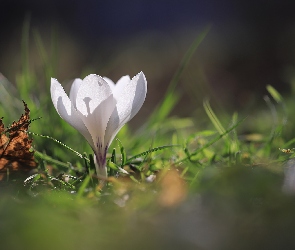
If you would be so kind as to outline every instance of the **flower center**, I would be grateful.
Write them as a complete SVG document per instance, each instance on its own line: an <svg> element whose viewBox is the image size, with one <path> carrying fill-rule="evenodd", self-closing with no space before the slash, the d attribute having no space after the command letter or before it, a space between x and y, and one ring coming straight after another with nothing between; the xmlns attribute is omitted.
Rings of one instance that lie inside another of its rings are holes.
<svg viewBox="0 0 295 250"><path fill-rule="evenodd" d="M98 138L96 145L97 149L96 154L96 160L98 164L98 167L102 169L103 168L105 167L106 163L106 156L108 148L108 144L107 146L106 144L104 148L103 145L100 141L100 138Z"/></svg>

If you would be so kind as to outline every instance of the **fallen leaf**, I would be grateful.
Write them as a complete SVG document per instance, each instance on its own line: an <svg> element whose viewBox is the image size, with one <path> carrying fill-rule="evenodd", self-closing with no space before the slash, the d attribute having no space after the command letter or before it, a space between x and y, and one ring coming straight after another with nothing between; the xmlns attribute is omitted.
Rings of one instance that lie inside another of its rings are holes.
<svg viewBox="0 0 295 250"><path fill-rule="evenodd" d="M16 174L22 174L28 172L34 168L38 166L34 159L34 153L30 151L31 147L32 141L28 136L27 131L30 124L30 111L27 106L28 105L24 102L24 106L25 114L22 114L20 118L17 122L13 122L9 128L5 129L3 122L3 118L0 119L0 177L0 181L4 179L7 175L12 176Z"/></svg>

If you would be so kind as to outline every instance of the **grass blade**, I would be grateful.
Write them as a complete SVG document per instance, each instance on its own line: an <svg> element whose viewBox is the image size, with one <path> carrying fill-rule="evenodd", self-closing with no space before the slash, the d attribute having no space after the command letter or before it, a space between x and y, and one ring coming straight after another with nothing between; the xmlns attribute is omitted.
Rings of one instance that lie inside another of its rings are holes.
<svg viewBox="0 0 295 250"><path fill-rule="evenodd" d="M62 170L65 171L69 169L69 163L65 163L52 158L52 157L49 156L34 149L34 155L38 160L38 158L45 161L53 164L57 166L62 167Z"/></svg>
<svg viewBox="0 0 295 250"><path fill-rule="evenodd" d="M198 149L192 153L188 156L180 160L175 163L176 164L182 163L184 161L189 160L189 158L196 155L203 150L207 148L225 136L233 130L243 122L246 118L245 118L243 119L242 119L234 125L227 130L222 134L219 135L210 141L202 147Z"/></svg>
<svg viewBox="0 0 295 250"><path fill-rule="evenodd" d="M204 108L206 113L216 129L219 133L220 134L224 134L225 132L225 130L221 123L213 111L208 100L205 100L203 103Z"/></svg>
<svg viewBox="0 0 295 250"><path fill-rule="evenodd" d="M266 86L268 93L269 91L269 93L277 103L281 103L283 100L283 99L279 92L274 88L270 85L268 85Z"/></svg>
<svg viewBox="0 0 295 250"><path fill-rule="evenodd" d="M52 140L53 141L61 145L74 153L78 156L78 157L83 158L85 159L85 157L81 154L68 146L54 138L50 136L42 135L38 134L33 132L27 131L28 134L30 134L41 137ZM88 162L89 160L86 157L86 159Z"/></svg>
<svg viewBox="0 0 295 250"><path fill-rule="evenodd" d="M126 163L124 164L128 164L132 162L132 160L136 160L135 159L153 152L169 148L175 147L179 147L182 145L166 145L164 146L156 147L148 150L136 155L131 157L132 158L127 159Z"/></svg>
<svg viewBox="0 0 295 250"><path fill-rule="evenodd" d="M173 76L165 95L163 99L164 101L155 109L156 111L152 113L148 123L148 127L149 127L154 124L154 123L159 122L167 117L179 99L179 98L178 94L174 92L175 89L182 75L185 68L186 68L195 52L208 33L210 29L210 26L208 26L197 37L188 50L184 56L178 68Z"/></svg>

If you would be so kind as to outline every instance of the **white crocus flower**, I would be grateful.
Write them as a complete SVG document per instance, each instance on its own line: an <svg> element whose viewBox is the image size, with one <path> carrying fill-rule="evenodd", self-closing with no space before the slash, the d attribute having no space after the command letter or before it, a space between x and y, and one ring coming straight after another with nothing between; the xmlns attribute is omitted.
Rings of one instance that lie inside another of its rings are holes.
<svg viewBox="0 0 295 250"><path fill-rule="evenodd" d="M60 83L55 79L51 77L51 97L54 105L59 115L82 134L86 139L92 148L95 154L95 162L98 175L107 176L106 167L106 155L109 147L112 141L122 126L134 117L140 109L145 99L147 90L147 82L144 74L141 72L131 79L129 76L124 76L115 84L110 79L101 77L94 74L89 75L83 79L75 79L73 83L68 97Z"/></svg>

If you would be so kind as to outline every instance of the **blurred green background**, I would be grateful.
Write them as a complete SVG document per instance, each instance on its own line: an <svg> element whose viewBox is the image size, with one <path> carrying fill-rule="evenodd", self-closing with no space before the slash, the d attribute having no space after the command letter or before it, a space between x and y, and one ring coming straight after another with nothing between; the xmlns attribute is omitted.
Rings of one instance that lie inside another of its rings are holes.
<svg viewBox="0 0 295 250"><path fill-rule="evenodd" d="M208 96L231 110L243 107L250 102L254 102L265 93L265 85L270 84L279 90L290 91L294 73L294 60L295 18L292 11L295 4L290 1L273 1L267 4L263 1L236 1L230 0L194 1L190 0L178 1L163 1L153 2L145 0L115 1L86 0L82 2L77 0L69 1L20 1L1 1L3 12L0 18L1 39L0 44L0 72L14 84L16 75L22 68L21 52L22 26L26 17L30 19L31 28L38 31L43 41L45 51L52 56L52 38L56 41L53 76L63 82L79 77L83 77L90 72L108 76L115 81L125 74L134 75L142 70L146 74L149 84L149 93L146 104L141 111L142 117L146 116L154 105L160 101L164 91L177 67L182 56L198 33L208 24L213 25L205 41L201 44L197 54L181 80L178 90L185 95L183 103L176 110L177 114L190 115L198 108L204 97ZM32 34L29 49L31 67L35 69L39 85L50 80L42 77L43 64ZM140 116L134 120L142 121Z"/></svg>

